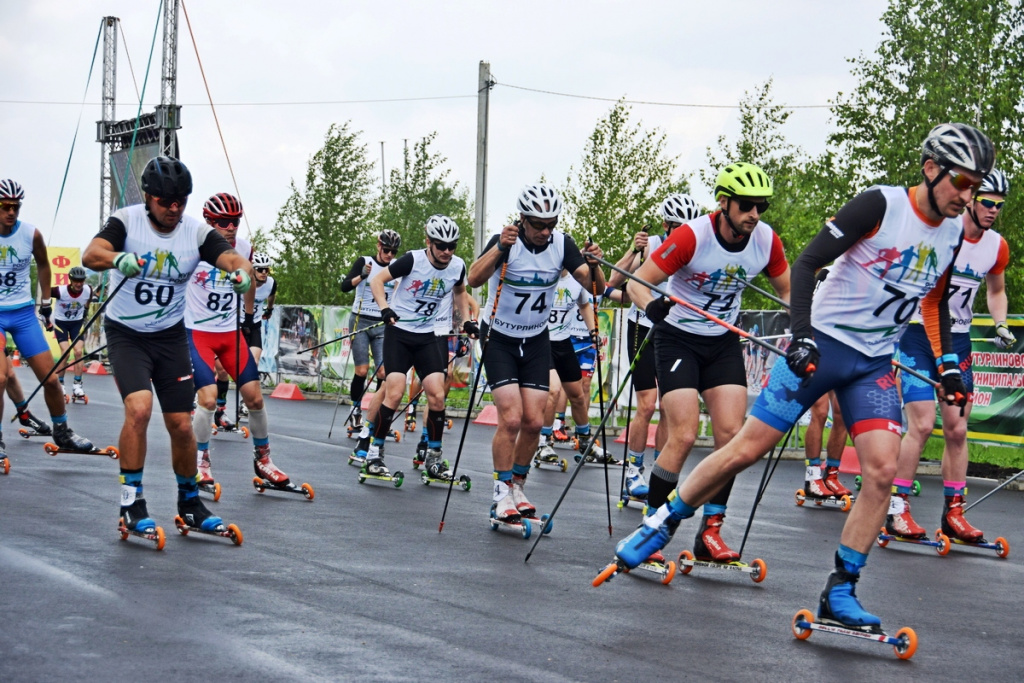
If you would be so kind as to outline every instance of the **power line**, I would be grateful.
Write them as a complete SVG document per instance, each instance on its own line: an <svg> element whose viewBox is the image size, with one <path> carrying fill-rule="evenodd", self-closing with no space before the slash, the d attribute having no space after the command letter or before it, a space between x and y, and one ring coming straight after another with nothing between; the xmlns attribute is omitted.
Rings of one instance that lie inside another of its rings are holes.
<svg viewBox="0 0 1024 683"><path fill-rule="evenodd" d="M471 95L458 95L398 98L346 100L315 101L263 102L222 102L217 106L224 107L256 107L289 106L339 105L348 104L381 103L422 101L456 99L476 99L476 94ZM28 100L0 100L0 104L60 105L75 105L80 106L82 102ZM180 106L209 106L208 102L200 103L184 103ZM98 103L87 103L87 106L102 106ZM130 104L138 104L134 102Z"/></svg>
<svg viewBox="0 0 1024 683"><path fill-rule="evenodd" d="M622 99L624 103L632 104L658 106L685 108L722 109L741 109L740 105L701 104L689 103L678 103L636 100ZM574 94L526 87L497 82L494 84L509 88L526 91L562 97L610 102L619 102L620 98L614 98ZM830 109L833 105L771 105L786 109Z"/></svg>

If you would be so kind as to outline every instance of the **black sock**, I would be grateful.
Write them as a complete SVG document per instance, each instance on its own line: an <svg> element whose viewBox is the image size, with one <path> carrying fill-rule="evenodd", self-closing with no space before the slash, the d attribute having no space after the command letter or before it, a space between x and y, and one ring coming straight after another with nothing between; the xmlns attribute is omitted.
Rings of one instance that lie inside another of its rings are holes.
<svg viewBox="0 0 1024 683"><path fill-rule="evenodd" d="M375 422L375 432L373 436L378 439L386 439L390 431L390 427L394 417L395 410L382 404Z"/></svg>
<svg viewBox="0 0 1024 683"><path fill-rule="evenodd" d="M225 380L216 380L217 392L217 397L218 401L222 401L226 403L227 394L229 389L229 381Z"/></svg>
<svg viewBox="0 0 1024 683"><path fill-rule="evenodd" d="M658 466L654 465L651 473L647 500L647 504L649 508L655 509L666 503L669 495L675 488L678 482L678 473L669 472Z"/></svg>
<svg viewBox="0 0 1024 683"><path fill-rule="evenodd" d="M716 505L726 506L728 502L735 479L735 477L731 477L728 481L708 502L709 504Z"/></svg>
<svg viewBox="0 0 1024 683"><path fill-rule="evenodd" d="M428 442L441 442L444 430L446 419L446 414L445 410L438 411L428 410L427 422L428 436Z"/></svg>
<svg viewBox="0 0 1024 683"><path fill-rule="evenodd" d="M350 396L353 403L356 404L361 400L364 392L366 381L366 377L364 376L355 375L351 383L350 392Z"/></svg>

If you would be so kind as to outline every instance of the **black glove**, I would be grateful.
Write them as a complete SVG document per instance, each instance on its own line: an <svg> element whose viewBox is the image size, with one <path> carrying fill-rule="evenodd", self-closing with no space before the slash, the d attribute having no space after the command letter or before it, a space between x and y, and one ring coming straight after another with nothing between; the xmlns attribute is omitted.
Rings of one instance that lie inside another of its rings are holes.
<svg viewBox="0 0 1024 683"><path fill-rule="evenodd" d="M792 372L800 378L808 378L813 374L820 362L820 353L813 339L809 338L801 338L792 341L786 353L786 362Z"/></svg>
<svg viewBox="0 0 1024 683"><path fill-rule="evenodd" d="M471 338L476 339L478 338L480 333L480 329L477 321L473 320L465 320L463 326L463 332L471 337Z"/></svg>
<svg viewBox="0 0 1024 683"><path fill-rule="evenodd" d="M392 325L401 319L389 306L381 311L381 316L385 324Z"/></svg>
<svg viewBox="0 0 1024 683"><path fill-rule="evenodd" d="M591 329L589 335L591 341L595 348L600 349L601 343L601 334L599 328Z"/></svg>
<svg viewBox="0 0 1024 683"><path fill-rule="evenodd" d="M652 323L658 323L664 320L668 315L674 305L672 301L666 297L663 297L652 300L645 308L645 313Z"/></svg>
<svg viewBox="0 0 1024 683"><path fill-rule="evenodd" d="M460 358L464 357L468 355L470 350L470 342L465 338L459 338L456 348L455 357Z"/></svg>
<svg viewBox="0 0 1024 683"><path fill-rule="evenodd" d="M957 405L962 409L966 406L968 393L966 388L963 382L961 373L958 368L953 367L943 371L940 378L941 391L940 392L940 399L951 405Z"/></svg>
<svg viewBox="0 0 1024 683"><path fill-rule="evenodd" d="M248 338L253 332L253 328L255 327L254 314L252 313L243 313L243 319L240 326L242 334Z"/></svg>
<svg viewBox="0 0 1024 683"><path fill-rule="evenodd" d="M48 331L53 329L53 324L51 320L52 312L52 304L41 304L39 308L39 314L43 321L46 329Z"/></svg>

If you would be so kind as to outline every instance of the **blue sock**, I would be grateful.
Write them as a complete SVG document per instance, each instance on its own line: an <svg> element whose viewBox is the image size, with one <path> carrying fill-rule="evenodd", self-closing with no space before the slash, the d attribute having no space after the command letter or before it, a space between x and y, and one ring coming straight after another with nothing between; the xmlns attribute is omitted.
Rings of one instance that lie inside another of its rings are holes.
<svg viewBox="0 0 1024 683"><path fill-rule="evenodd" d="M521 477L525 477L530 471L530 465L525 465L513 464L512 473L516 476Z"/></svg>
<svg viewBox="0 0 1024 683"><path fill-rule="evenodd" d="M841 568L851 574L859 576L861 569L866 565L867 559L867 554L856 551L844 545L840 544L836 553L837 563L837 568L842 564Z"/></svg>
<svg viewBox="0 0 1024 683"><path fill-rule="evenodd" d="M59 424L67 424L67 416L66 411L64 414L57 416L51 415L51 420L54 425Z"/></svg>
<svg viewBox="0 0 1024 683"><path fill-rule="evenodd" d="M384 439L379 439L381 438L374 437L372 440L372 445L376 446L381 447L384 445L385 441Z"/></svg>
<svg viewBox="0 0 1024 683"><path fill-rule="evenodd" d="M805 459L806 466L816 466L814 467L820 466L821 462L820 456L815 458L809 458Z"/></svg>
<svg viewBox="0 0 1024 683"><path fill-rule="evenodd" d="M28 404L28 400L24 400L15 404L16 410L19 414L24 412Z"/></svg>
<svg viewBox="0 0 1024 683"><path fill-rule="evenodd" d="M269 437L260 438L253 436L253 442L254 446L265 446L269 444Z"/></svg>
<svg viewBox="0 0 1024 683"><path fill-rule="evenodd" d="M142 492L142 487L143 469L141 468L137 470L129 470L121 469L119 478L122 485L134 486L137 491L137 496L141 496Z"/></svg>
<svg viewBox="0 0 1024 683"><path fill-rule="evenodd" d="M74 381L77 383L81 383L82 379L82 377L81 375L78 375L74 376Z"/></svg>
<svg viewBox="0 0 1024 683"><path fill-rule="evenodd" d="M630 450L628 452L628 459L630 463L638 467L642 467L644 463L644 451L637 452Z"/></svg>
<svg viewBox="0 0 1024 683"><path fill-rule="evenodd" d="M198 496L199 491L197 482L194 477L188 477L181 475L175 474L178 488L178 497L179 501L187 500Z"/></svg>
<svg viewBox="0 0 1024 683"><path fill-rule="evenodd" d="M435 449L440 449L442 446L442 441L438 440L436 441L432 441L428 440L428 448Z"/></svg>
<svg viewBox="0 0 1024 683"><path fill-rule="evenodd" d="M826 458L826 466L830 468L838 468L841 464L840 460L830 458Z"/></svg>
<svg viewBox="0 0 1024 683"><path fill-rule="evenodd" d="M541 429L540 434L544 436L551 436L553 433L553 424L548 426L543 426Z"/></svg>
<svg viewBox="0 0 1024 683"><path fill-rule="evenodd" d="M574 428L577 435L589 436L591 429L589 423L584 425L578 425Z"/></svg>
<svg viewBox="0 0 1024 683"><path fill-rule="evenodd" d="M209 442L205 442L201 443L197 442L197 450L201 451L208 450L209 448Z"/></svg>
<svg viewBox="0 0 1024 683"><path fill-rule="evenodd" d="M494 476L495 480L503 481L507 484L510 484L513 476L513 470L508 470L500 471L494 470Z"/></svg>
<svg viewBox="0 0 1024 683"><path fill-rule="evenodd" d="M671 513L671 515L677 519L685 519L694 516L696 508L684 502L678 495L678 490L674 489L669 495L666 503Z"/></svg>
<svg viewBox="0 0 1024 683"><path fill-rule="evenodd" d="M720 514L724 515L726 511L727 507L726 505L720 505L716 504L706 503L703 507L703 515L708 516Z"/></svg>

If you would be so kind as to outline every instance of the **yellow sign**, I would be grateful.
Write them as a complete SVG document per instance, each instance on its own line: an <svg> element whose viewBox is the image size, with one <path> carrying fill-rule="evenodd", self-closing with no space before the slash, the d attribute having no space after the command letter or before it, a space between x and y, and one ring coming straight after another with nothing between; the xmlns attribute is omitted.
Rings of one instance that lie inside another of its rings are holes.
<svg viewBox="0 0 1024 683"><path fill-rule="evenodd" d="M56 287L69 284L69 272L72 267L81 266L81 250L77 247L60 247L48 246L47 251L51 272L51 286ZM44 333L55 359L60 357L61 352L54 334L52 331ZM42 292L42 299L49 298L50 292Z"/></svg>

